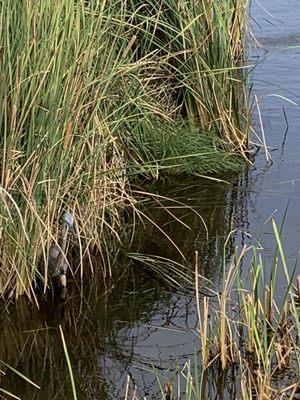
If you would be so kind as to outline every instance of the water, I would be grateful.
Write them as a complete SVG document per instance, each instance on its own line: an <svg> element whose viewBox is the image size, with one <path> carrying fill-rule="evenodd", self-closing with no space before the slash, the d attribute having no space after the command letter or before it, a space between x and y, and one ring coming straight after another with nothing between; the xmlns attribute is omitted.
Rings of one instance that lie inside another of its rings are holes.
<svg viewBox="0 0 300 400"><path fill-rule="evenodd" d="M76 288L70 292L68 300L64 303L43 305L41 311L22 298L16 306L10 306L2 312L0 319L1 333L0 360L4 360L42 387L39 391L2 365L0 371L1 386L23 399L72 399L72 392L58 327L61 323L66 339L76 381L79 399L123 399L128 374L147 399L155 399L158 388L156 380L151 371L153 367L165 378L171 377L178 364L182 366L188 359L193 357L198 344L194 333L196 321L194 298L190 294L165 286L157 275L141 273L141 265L137 262L131 271L126 270L114 287L99 287L96 282L84 288L84 300ZM183 182L170 182L157 189L160 195L169 195L194 207L203 217L208 227L209 241L201 220L188 208L178 208L178 204L160 200L168 210L163 212L157 201L152 201L146 208L158 225L170 235L185 255L187 268L193 269L195 249L199 251L201 272L213 281L217 288L222 276L222 250L227 236L234 227L237 231L228 247L228 258L235 246L260 240L268 257L272 255L274 244L272 229L268 219L272 214L279 225L289 202L283 235L283 240L288 260L292 266L299 249L300 239L299 211L300 205L300 131L300 47L300 6L298 0L265 0L258 3L253 1L252 12L254 32L262 47L251 51L251 61L261 60L253 75L254 91L258 98L273 165L267 165L263 151L258 154L255 165L241 177L232 176L224 177L230 184L208 181L201 179L190 179ZM172 258L182 262L182 258L174 246L155 227L148 225L146 238L141 244L143 252ZM227 398L234 399L236 395L227 390ZM190 229L176 222L176 218L182 220ZM260 131L256 112L255 116L256 128ZM272 17L261 8L259 3L270 12ZM278 286L285 284L283 276ZM212 392L217 386L216 382L212 384Z"/></svg>

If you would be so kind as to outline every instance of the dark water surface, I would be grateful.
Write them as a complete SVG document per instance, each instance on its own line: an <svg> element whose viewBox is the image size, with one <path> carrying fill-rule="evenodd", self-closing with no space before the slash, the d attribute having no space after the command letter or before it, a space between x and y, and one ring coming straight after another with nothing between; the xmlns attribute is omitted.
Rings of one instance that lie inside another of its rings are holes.
<svg viewBox="0 0 300 400"><path fill-rule="evenodd" d="M138 387L138 391L149 399L157 398L158 385L152 371L153 366L164 379L171 377L178 364L182 366L189 358L193 358L198 342L194 332L196 323L194 295L166 287L156 276L141 273L141 265L137 262L133 270L122 276L113 291L95 284L85 288L85 301L79 295L79 291L74 289L65 303L43 306L40 311L23 299L0 314L0 358L27 376L40 386L40 391L0 365L0 387L10 391L24 400L35 399L51 400L72 399L71 386L58 328L61 323L67 342L78 392L78 399L124 399L127 374ZM160 200L167 210L162 210L157 201L150 204L148 210L158 225L170 235L185 255L188 268L193 269L195 249L200 253L200 271L212 281L217 289L222 276L223 247L227 236L235 228L236 232L228 246L227 257L233 252L234 246L261 240L267 256L272 256L274 240L270 223L265 223L273 212L279 225L290 200L283 236L288 260L292 266L300 246L300 124L300 23L300 0L261 0L260 4L252 1L253 28L260 47L252 49L250 63L260 61L253 75L254 92L258 97L273 165L267 165L262 150L258 155L255 166L239 176L224 177L230 184L195 178L164 183L159 190L159 194L169 196L194 207L204 219L208 229L208 239L202 222L191 209L179 207L177 203ZM142 252L180 260L179 252L156 228L148 226ZM226 398L231 399L237 398L228 387ZM267 9L273 16L268 15L261 6ZM216 394L210 398L224 398ZM212 392L218 392L212 383ZM187 225L179 224L177 218Z"/></svg>

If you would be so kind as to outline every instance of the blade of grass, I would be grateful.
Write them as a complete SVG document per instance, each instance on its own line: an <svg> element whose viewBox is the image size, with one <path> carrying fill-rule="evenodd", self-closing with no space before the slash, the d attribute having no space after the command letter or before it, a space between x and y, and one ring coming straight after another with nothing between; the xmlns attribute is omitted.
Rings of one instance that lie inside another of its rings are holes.
<svg viewBox="0 0 300 400"><path fill-rule="evenodd" d="M74 400L77 400L77 394L76 389L72 367L68 351L64 335L61 325L59 325L60 333L64 352L67 363L69 373L71 382L73 397Z"/></svg>

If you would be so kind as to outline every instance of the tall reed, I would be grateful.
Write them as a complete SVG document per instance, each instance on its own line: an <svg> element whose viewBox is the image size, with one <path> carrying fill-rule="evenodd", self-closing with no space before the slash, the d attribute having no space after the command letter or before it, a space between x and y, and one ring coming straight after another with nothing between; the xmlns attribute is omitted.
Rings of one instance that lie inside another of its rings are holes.
<svg viewBox="0 0 300 400"><path fill-rule="evenodd" d="M245 33L247 18L248 1L242 0L208 1L196 0L191 2L179 0L162 0L158 1L147 0L141 5L137 0L131 0L131 4L135 12L135 19L140 27L136 39L142 43L142 49L149 49L156 53L162 62L162 68L167 70L167 76L172 81L173 95L179 107L179 112L186 114L190 122L209 132L216 130L220 136L243 152L248 146L248 127L249 121L247 107L247 93L244 86L245 76L243 69L245 65Z"/></svg>
<svg viewBox="0 0 300 400"><path fill-rule="evenodd" d="M111 275L108 254L112 251L113 243L119 243L122 230L121 214L126 205L134 205L126 175L126 147L122 138L130 135L130 125L139 123L140 116L155 115L155 99L149 104L147 85L141 82L139 74L152 64L149 59L134 63L131 55L126 54L130 33L126 31L126 17L123 0L108 4L97 0L89 2L70 0L56 1L40 1L0 2L1 34L1 94L0 98L2 135L1 139L1 262L0 293L8 293L12 288L17 296L26 292L29 297L33 295L32 281L41 263L47 266L49 245L56 239L57 222L63 210L68 209L74 214L76 221L76 239L81 259L91 246L98 249L103 257L103 275Z"/></svg>
<svg viewBox="0 0 300 400"><path fill-rule="evenodd" d="M243 116L240 108L237 69L242 58L242 39L246 6L240 2L226 1L224 7L218 2L194 2L193 7L182 1L147 2L141 7L133 1L71 0L23 0L12 2L0 2L0 67L1 71L0 88L1 163L0 240L1 267L0 284L0 295L21 295L25 293L31 298L35 297L33 279L39 274L43 277L45 291L48 284L48 250L52 242L57 242L59 218L65 209L71 211L75 218L74 246L78 252L80 276L84 275L83 256L91 260L91 249L99 251L103 276L112 276L111 255L123 240L125 231L124 214L137 211L137 200L132 196L129 175L171 165L156 159L156 155L148 151L144 133L151 128L154 133L160 125L172 126L180 137L184 114L179 110L185 108L190 123L204 130L217 130L223 142L212 140L209 144L210 154L202 147L193 152L192 159L203 152L205 164L214 150L234 144L225 151L243 150L246 142L246 132L242 127ZM167 157L183 164L190 155L176 152ZM200 170L221 172L221 167ZM191 137L195 147L207 142L198 142ZM224 152L219 152L225 168Z"/></svg>

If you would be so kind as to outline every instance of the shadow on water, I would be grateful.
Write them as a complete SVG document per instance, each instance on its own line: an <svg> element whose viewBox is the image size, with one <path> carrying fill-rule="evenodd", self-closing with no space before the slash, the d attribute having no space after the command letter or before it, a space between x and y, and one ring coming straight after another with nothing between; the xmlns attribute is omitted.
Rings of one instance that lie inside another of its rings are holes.
<svg viewBox="0 0 300 400"><path fill-rule="evenodd" d="M2 364L1 387L24 399L72 399L71 385L58 327L62 325L72 363L79 399L115 399L124 397L127 375L131 376L141 393L146 394L148 399L157 398L158 387L153 372L153 367L166 378L171 376L179 365L184 365L188 358L193 358L198 342L195 335L196 319L194 297L191 286L189 295L173 288L156 279L137 263L125 268L123 274L113 286L104 287L95 276L83 288L83 296L76 287L70 288L67 298L63 301L43 300L39 311L24 298L3 311L0 318L0 358L39 385L41 390L34 388ZM203 273L218 286L222 272L223 249L228 234L238 225L247 228L247 172L243 176L227 176L231 184L201 179L192 179L183 182L171 180L157 184L153 192L162 196L159 201L153 200L146 204L145 210L153 219L181 248L186 258L186 263L192 274L194 267L194 253L197 249L201 255L200 264ZM144 253L161 256L182 262L182 258L168 239L153 225L148 224L137 231L140 238L135 245ZM227 248L227 257L233 252L234 238L232 234L230 244ZM218 382L209 387L215 392L221 389ZM202 217L198 218L190 207L194 208ZM178 204L166 198L171 196ZM179 202L186 204L179 207Z"/></svg>
<svg viewBox="0 0 300 400"><path fill-rule="evenodd" d="M187 265L189 270L192 274L194 270L195 250L199 253L199 272L216 285L222 276L223 268L223 252L227 258L233 253L235 233L237 228L241 231L247 231L247 204L249 193L247 189L249 182L249 170L240 175L230 175L223 177L222 182L203 178L176 178L159 181L153 192L159 195L158 199L153 200L148 206L147 211L153 222L146 225L144 233L140 235L141 243L139 251L146 254L159 256Z"/></svg>

